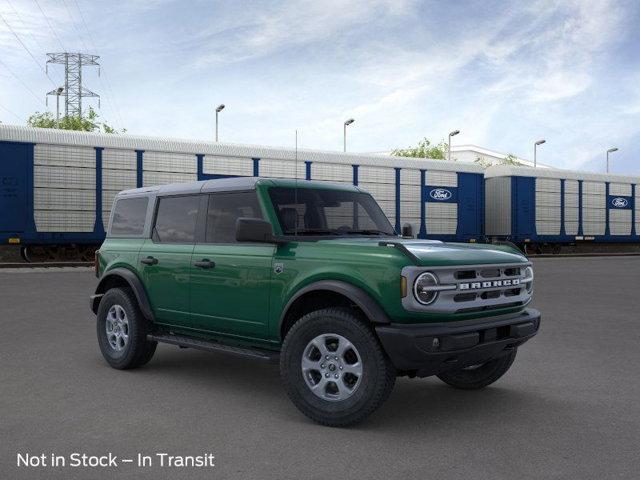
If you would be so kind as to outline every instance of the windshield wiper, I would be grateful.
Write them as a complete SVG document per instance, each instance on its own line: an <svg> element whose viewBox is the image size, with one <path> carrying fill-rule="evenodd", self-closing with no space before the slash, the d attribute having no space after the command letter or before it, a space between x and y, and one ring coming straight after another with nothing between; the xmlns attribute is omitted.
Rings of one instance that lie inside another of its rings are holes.
<svg viewBox="0 0 640 480"><path fill-rule="evenodd" d="M385 235L390 236L394 234L391 234L391 233L375 229L361 229L357 230L349 230L344 233L351 234L372 235Z"/></svg>
<svg viewBox="0 0 640 480"><path fill-rule="evenodd" d="M296 235L294 234L301 235L339 235L339 233L334 230L326 229L321 229L300 229L296 231L286 231L287 235Z"/></svg>

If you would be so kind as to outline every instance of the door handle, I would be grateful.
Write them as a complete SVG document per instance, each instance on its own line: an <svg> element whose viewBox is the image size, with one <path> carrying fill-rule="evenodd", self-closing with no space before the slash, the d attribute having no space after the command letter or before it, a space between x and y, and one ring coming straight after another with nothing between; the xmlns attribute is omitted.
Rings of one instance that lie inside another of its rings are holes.
<svg viewBox="0 0 640 480"><path fill-rule="evenodd" d="M150 256L140 260L141 263L148 265L154 265L158 263L158 259L154 257Z"/></svg>
<svg viewBox="0 0 640 480"><path fill-rule="evenodd" d="M202 259L204 260L194 262L194 266L198 267L199 268L207 269L214 268L215 266L215 262L213 262L207 259Z"/></svg>

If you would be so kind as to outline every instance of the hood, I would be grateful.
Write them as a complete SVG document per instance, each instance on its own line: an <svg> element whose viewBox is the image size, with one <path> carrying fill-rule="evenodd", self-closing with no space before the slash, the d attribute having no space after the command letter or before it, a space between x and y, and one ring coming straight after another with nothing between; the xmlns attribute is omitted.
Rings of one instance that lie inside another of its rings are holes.
<svg viewBox="0 0 640 480"><path fill-rule="evenodd" d="M514 247L506 245L459 243L445 243L433 240L426 240L404 239L396 237L377 238L367 237L361 238L339 238L321 241L336 244L355 246L377 246L381 242L389 242L403 247L414 257L413 262L420 266L442 266L521 263L529 261L522 253Z"/></svg>
<svg viewBox="0 0 640 480"><path fill-rule="evenodd" d="M481 264L504 264L528 262L527 258L520 252L513 247L504 245L454 243L448 243L414 240L399 240L401 244L416 258L420 266L474 265Z"/></svg>

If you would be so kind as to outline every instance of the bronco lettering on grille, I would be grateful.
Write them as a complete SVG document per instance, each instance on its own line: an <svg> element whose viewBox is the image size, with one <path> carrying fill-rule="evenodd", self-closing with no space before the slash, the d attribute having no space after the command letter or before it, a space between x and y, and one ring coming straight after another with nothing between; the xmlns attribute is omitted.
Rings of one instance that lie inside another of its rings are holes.
<svg viewBox="0 0 640 480"><path fill-rule="evenodd" d="M516 286L520 284L520 279L503 279L505 280L500 280L477 282L470 282L462 283L458 284L458 290L468 290L488 288Z"/></svg>

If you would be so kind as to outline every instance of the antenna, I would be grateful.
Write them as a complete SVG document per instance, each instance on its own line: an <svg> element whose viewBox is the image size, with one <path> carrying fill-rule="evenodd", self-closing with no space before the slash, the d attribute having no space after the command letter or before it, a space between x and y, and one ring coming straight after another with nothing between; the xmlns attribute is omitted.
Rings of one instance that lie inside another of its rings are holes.
<svg viewBox="0 0 640 480"><path fill-rule="evenodd" d="M298 137L298 131L296 128L295 133L295 176L294 199L294 206L296 213L296 218L294 224L294 236L297 237L298 223L298 200L297 202L298 196Z"/></svg>

